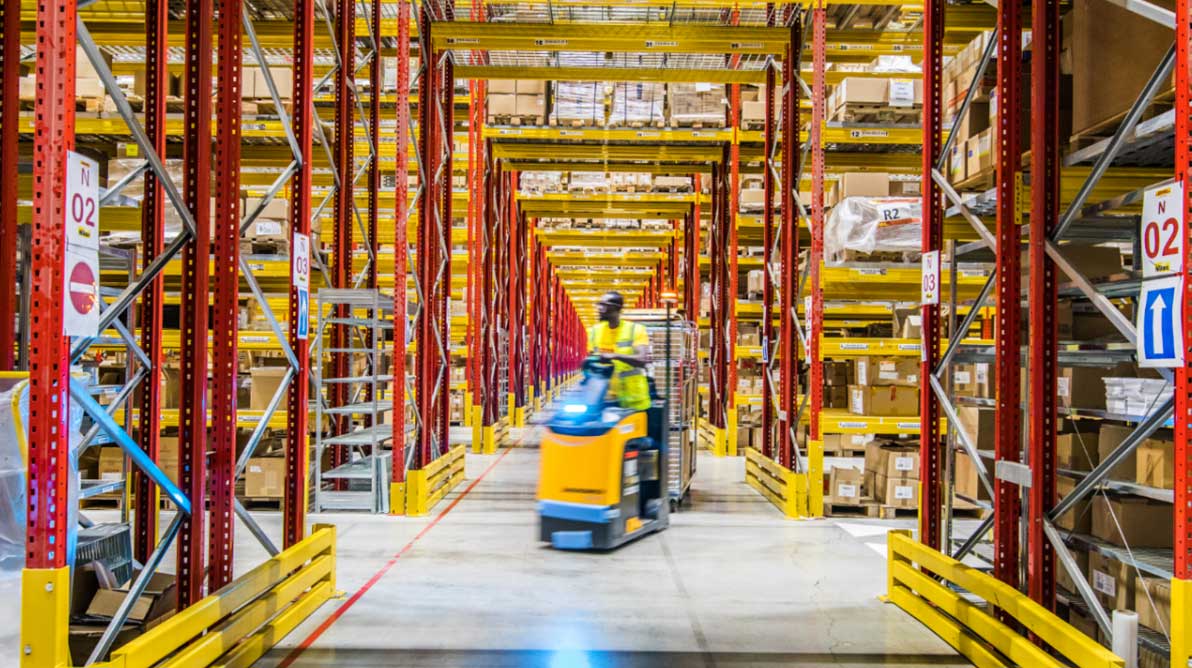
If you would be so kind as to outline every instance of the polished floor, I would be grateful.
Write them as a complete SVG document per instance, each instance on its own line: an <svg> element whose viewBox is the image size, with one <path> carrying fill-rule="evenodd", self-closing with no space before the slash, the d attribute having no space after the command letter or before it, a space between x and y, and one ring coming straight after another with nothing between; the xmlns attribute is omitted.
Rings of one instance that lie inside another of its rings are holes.
<svg viewBox="0 0 1192 668"><path fill-rule="evenodd" d="M866 521L793 522L784 519L743 482L742 461L702 457L689 508L674 516L671 528L607 554L562 553L545 548L536 541L535 487L538 451L522 446L494 456L468 456L468 485L426 519L331 517L339 526L339 587L346 592L284 640L261 664L268 667L449 666L592 668L607 666L725 667L768 666L968 666L935 636L900 611L877 600L885 587L884 532L896 524Z"/></svg>
<svg viewBox="0 0 1192 668"><path fill-rule="evenodd" d="M878 600L885 587L885 531L911 525L909 521L837 520L802 522L786 520L743 482L743 460L701 456L689 506L673 517L670 529L606 554L560 553L536 542L535 486L538 456L530 432L519 446L491 456L467 456L468 481L424 519L337 513L311 516L311 521L338 525L338 586L343 596L326 604L258 664L264 668L449 667L602 668L608 666L686 668L808 666L968 666L950 648L903 612ZM19 607L2 606L0 617L0 656L18 655ZM242 525L237 530L236 573L242 573L264 560L265 552ZM20 578L0 576L0 597L17 601ZM253 513L275 540L281 531L278 513ZM89 513L96 522L118 520L114 510Z"/></svg>

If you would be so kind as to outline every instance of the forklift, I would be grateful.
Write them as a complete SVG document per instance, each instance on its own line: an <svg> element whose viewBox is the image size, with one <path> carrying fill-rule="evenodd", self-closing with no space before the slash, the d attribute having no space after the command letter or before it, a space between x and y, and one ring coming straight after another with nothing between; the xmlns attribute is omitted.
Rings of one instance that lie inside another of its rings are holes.
<svg viewBox="0 0 1192 668"><path fill-rule="evenodd" d="M540 522L540 540L562 550L611 550L647 534L666 529L669 523L666 453L667 446L666 403L652 391L651 406L644 410L625 409L607 397L614 366L593 355L582 364L583 379L579 386L565 397L549 423L541 445L541 471L537 493Z"/></svg>

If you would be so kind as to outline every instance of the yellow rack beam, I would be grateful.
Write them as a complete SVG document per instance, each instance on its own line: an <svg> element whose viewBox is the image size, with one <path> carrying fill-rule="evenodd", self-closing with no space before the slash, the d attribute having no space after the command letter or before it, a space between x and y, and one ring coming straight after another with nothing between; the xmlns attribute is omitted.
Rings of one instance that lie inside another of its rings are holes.
<svg viewBox="0 0 1192 668"><path fill-rule="evenodd" d="M608 23L481 23L456 21L437 23L430 39L435 49L497 50L506 51L587 51L653 53L704 53L782 56L790 40L790 30L785 28L655 23L616 24L615 29Z"/></svg>

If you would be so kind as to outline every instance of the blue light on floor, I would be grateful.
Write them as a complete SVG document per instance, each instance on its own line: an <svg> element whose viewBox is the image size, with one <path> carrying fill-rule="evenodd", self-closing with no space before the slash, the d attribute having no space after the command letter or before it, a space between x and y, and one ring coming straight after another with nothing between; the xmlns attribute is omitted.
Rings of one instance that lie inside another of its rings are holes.
<svg viewBox="0 0 1192 668"><path fill-rule="evenodd" d="M576 649L570 650L559 650L555 652L550 661L550 668L592 668L592 664L589 657L588 652Z"/></svg>

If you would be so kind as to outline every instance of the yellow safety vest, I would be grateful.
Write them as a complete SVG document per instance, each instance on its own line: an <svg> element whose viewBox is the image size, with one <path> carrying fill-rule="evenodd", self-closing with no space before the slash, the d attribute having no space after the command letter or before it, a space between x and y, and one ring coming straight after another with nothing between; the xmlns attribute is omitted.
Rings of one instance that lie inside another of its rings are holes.
<svg viewBox="0 0 1192 668"><path fill-rule="evenodd" d="M649 345L648 335L644 327L635 323L623 320L618 328L612 330L606 322L601 322L588 329L589 352L625 355L633 355L637 346ZM642 410L649 408L651 404L648 381L644 370L619 361L613 361L613 375L610 381L610 395L617 400L620 406L627 409Z"/></svg>

